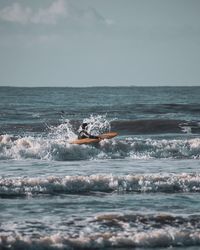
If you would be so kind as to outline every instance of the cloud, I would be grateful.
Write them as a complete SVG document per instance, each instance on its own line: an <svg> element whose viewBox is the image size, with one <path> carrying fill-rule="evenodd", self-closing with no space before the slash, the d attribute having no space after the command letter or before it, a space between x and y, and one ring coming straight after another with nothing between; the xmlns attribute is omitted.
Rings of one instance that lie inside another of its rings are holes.
<svg viewBox="0 0 200 250"><path fill-rule="evenodd" d="M44 8L40 8L34 12L30 7L25 7L18 3L15 3L0 10L0 20L15 23L26 25L27 24L55 24L61 19L66 19L66 20L79 25L88 25L103 24L109 26L113 24L113 20L108 19L103 17L95 8L86 6L83 4L78 6L74 5L73 1L69 0L54 0L48 7Z"/></svg>
<svg viewBox="0 0 200 250"><path fill-rule="evenodd" d="M67 15L66 2L63 0L55 0L49 7L45 8L40 8L38 11L34 12L33 11L30 7L24 7L18 3L15 3L0 10L0 19L5 21L23 24L33 23L38 24L53 24L57 23L57 22L60 17L64 17Z"/></svg>
<svg viewBox="0 0 200 250"><path fill-rule="evenodd" d="M23 24L27 23L32 15L32 10L28 7L23 8L19 3L15 3L10 6L5 7L4 9L0 10L0 19L4 20L5 21L14 22Z"/></svg>
<svg viewBox="0 0 200 250"><path fill-rule="evenodd" d="M36 14L31 17L31 22L36 23L53 24L54 24L57 22L58 18L62 17L66 17L67 16L67 12L66 3L64 0L57 0L51 4L48 8L44 9L41 8Z"/></svg>

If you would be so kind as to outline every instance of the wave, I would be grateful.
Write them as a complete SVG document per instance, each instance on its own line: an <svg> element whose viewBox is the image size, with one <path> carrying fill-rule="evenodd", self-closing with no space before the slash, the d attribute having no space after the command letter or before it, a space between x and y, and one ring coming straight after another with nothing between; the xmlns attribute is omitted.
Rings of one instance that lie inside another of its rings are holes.
<svg viewBox="0 0 200 250"><path fill-rule="evenodd" d="M172 174L168 175L154 174L149 175L128 175L124 176L102 175L78 176L69 176L61 177L55 176L43 177L33 177L35 178L25 177L8 178L2 177L0 179L0 197L23 196L47 194L49 195L64 194L79 194L99 192L109 193L112 192L130 192L145 193L143 192L152 193L161 192L165 193L188 192L200 192L200 174Z"/></svg>
<svg viewBox="0 0 200 250"><path fill-rule="evenodd" d="M93 159L122 159L126 158L137 159L146 159L153 158L157 159L161 158L182 159L200 159L200 138L186 139L173 139L175 140L167 139L143 139L130 137L122 138L118 137L111 140L103 140L97 145L73 145L69 143L69 137L63 137L63 135L50 135L46 138L42 137L35 137L27 136L19 138L14 138L9 135L2 135L0 138L0 160L7 159L41 159L46 160L67 161Z"/></svg>
<svg viewBox="0 0 200 250"><path fill-rule="evenodd" d="M191 121L177 120L173 120L167 119L169 120L157 119L150 120L144 119L146 120L139 120L117 121L113 121L111 124L112 129L120 132L120 134L128 135L133 134L131 135L140 134L157 134L176 133L181 133L179 134L186 133L196 134L200 133L200 123L197 121Z"/></svg>
<svg viewBox="0 0 200 250"><path fill-rule="evenodd" d="M1 249L27 249L25 250L39 249L44 250L49 249L53 250L62 249L68 250L79 249L105 249L147 247L151 248L160 247L175 247L200 246L200 232L199 228L200 224L200 219L199 215L179 216L168 214L126 214L111 213L107 214L100 214L88 219L79 221L76 219L75 225L72 223L68 223L68 230L51 234L45 235L38 233L31 237L30 232L26 235L15 232L0 233L0 245ZM73 225L76 229L74 231Z"/></svg>
<svg viewBox="0 0 200 250"><path fill-rule="evenodd" d="M56 126L48 126L48 131L44 134L17 136L5 134L0 136L0 159L36 159L68 161L76 160L97 159L119 159L123 158L144 159L152 158L195 159L200 157L200 138L186 139L162 139L162 137L159 139L145 139L130 137L118 137L111 140L103 140L97 145L84 145L80 146L76 145L71 145L69 142L77 137L76 133L74 131L74 125L68 120L64 120L66 121ZM123 129L126 131L125 134L133 134L133 129L136 133L137 129L142 129L146 131L149 127L149 131L158 127L163 131L163 126L169 130L169 126L170 122L156 121L151 121L147 122L141 121L113 121L111 126L114 131L121 131L121 135L123 135ZM110 130L110 123L105 118L105 116L90 116L91 125L90 130L97 134L97 127L101 129L101 132ZM190 133L193 129L188 124L175 121L171 121L172 128L178 126L183 131Z"/></svg>
<svg viewBox="0 0 200 250"><path fill-rule="evenodd" d="M114 130L123 135L151 134L156 134L177 133L182 134L187 133L196 134L200 134L200 121L192 121L169 119L145 119L141 120L137 119L138 120L115 120L110 122L110 127ZM31 133L49 133L49 128L56 127L60 126L61 124L57 122L50 122L48 123L37 123L11 124L1 125L0 130L0 134L10 134ZM76 134L81 123L77 120L71 120L70 122L72 131Z"/></svg>

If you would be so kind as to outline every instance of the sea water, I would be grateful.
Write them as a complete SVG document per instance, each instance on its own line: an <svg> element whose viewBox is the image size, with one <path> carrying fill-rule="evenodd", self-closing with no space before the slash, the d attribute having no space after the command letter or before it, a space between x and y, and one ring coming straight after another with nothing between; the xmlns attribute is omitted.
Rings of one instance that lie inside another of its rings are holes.
<svg viewBox="0 0 200 250"><path fill-rule="evenodd" d="M181 249L196 250L200 248L200 95L200 87L139 87L63 88L23 88L1 87L0 92L0 249L41 249L143 249ZM74 145L69 142L76 138L82 122L88 122L90 133L96 134L114 130L120 135L110 140L103 140L99 144L85 145Z"/></svg>

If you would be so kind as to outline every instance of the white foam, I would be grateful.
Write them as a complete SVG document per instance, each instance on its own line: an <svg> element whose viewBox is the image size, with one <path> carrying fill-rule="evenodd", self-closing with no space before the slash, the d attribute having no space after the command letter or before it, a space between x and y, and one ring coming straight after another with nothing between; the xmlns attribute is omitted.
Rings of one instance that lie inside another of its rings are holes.
<svg viewBox="0 0 200 250"><path fill-rule="evenodd" d="M28 177L6 178L0 178L0 195L8 196L17 195L15 196L26 195L46 194L65 193L72 193L77 194L91 192L162 192L200 192L200 174L152 174L150 175L128 175L124 176L102 175L78 176L71 176L59 177L55 176L43 177L36 177L32 178Z"/></svg>
<svg viewBox="0 0 200 250"><path fill-rule="evenodd" d="M2 249L6 248L26 250L31 249L41 249L41 250L49 248L54 249L93 249L108 248L113 247L120 248L151 247L151 248L155 247L186 246L200 246L200 232L193 230L176 229L169 227L162 229L152 229L147 231L139 232L130 231L120 232L114 232L110 231L103 233L99 232L99 233L94 232L89 234L80 234L79 236L73 237L66 235L62 235L58 233L48 236L42 236L36 239L29 236L15 235L15 234L7 236L8 235L0 235L0 246Z"/></svg>
<svg viewBox="0 0 200 250"><path fill-rule="evenodd" d="M21 159L32 158L50 160L62 160L69 161L73 160L96 159L122 159L126 158L139 159L164 158L181 159L179 158L190 159L200 159L200 138L174 140L168 139L146 139L117 137L110 140L102 140L97 147L93 145L72 145L68 142L78 137L73 130L72 126L68 120L64 120L62 124L50 128L50 132L45 136L39 136L35 137L31 136L26 136L19 138L14 138L9 135L0 135L0 159ZM104 118L91 116L90 121L90 126L99 127L103 129L109 129L110 123Z"/></svg>
<svg viewBox="0 0 200 250"><path fill-rule="evenodd" d="M181 128L182 132L188 134L192 134L192 128L189 126L182 126Z"/></svg>
<svg viewBox="0 0 200 250"><path fill-rule="evenodd" d="M39 221L33 221L34 229L32 236L30 229L30 222L26 221L12 224L11 222L7 221L2 224L2 229L0 233L0 249L48 249L90 249L116 247L116 248L141 247L151 247L188 246L200 246L199 215L179 216L172 214L162 214L164 213L148 214L122 213L114 213L101 213L84 218L78 216L69 220L62 220L62 229L59 233L55 222L54 227L52 228L49 221L42 221L42 229ZM50 228L52 229L50 235L45 232ZM20 232L23 227L23 236Z"/></svg>

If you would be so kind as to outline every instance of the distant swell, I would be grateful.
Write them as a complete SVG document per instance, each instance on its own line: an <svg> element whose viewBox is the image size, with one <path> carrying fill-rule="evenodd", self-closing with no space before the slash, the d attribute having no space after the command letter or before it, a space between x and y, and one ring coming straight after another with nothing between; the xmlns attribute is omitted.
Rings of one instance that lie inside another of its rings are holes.
<svg viewBox="0 0 200 250"><path fill-rule="evenodd" d="M150 175L130 175L122 176L102 175L80 176L69 176L61 177L51 176L42 178L36 177L32 178L28 177L8 178L0 178L0 197L22 196L44 194L56 195L57 194L69 194L71 193L76 194L98 192L103 192L107 193L112 192L135 192L140 193L149 192L153 193L160 192L168 193L185 192L200 192L200 174L176 174L166 175L152 174Z"/></svg>
<svg viewBox="0 0 200 250"><path fill-rule="evenodd" d="M200 123L195 121L191 122L180 120L170 120L154 119L152 120L137 120L129 121L131 120L125 121L115 121L111 123L112 129L118 131L122 134L128 135L131 134L155 134L176 133L188 133L186 132L195 133L200 133Z"/></svg>

